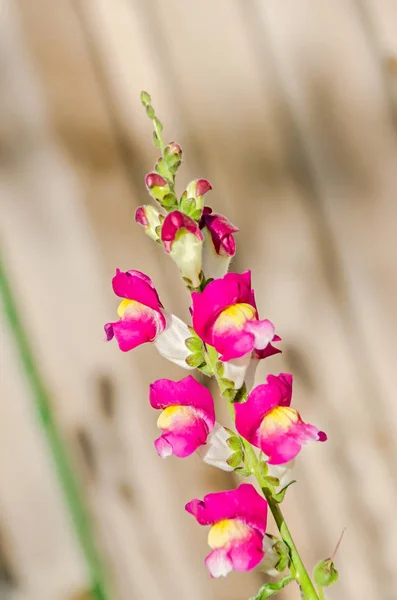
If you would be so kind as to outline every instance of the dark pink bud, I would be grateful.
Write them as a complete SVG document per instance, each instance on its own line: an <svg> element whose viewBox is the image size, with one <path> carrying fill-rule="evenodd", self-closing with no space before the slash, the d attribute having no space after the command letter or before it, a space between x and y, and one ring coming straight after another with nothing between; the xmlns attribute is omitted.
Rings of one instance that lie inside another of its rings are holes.
<svg viewBox="0 0 397 600"><path fill-rule="evenodd" d="M228 221L227 218L222 215L212 213L212 209L209 207L204 207L202 216L199 225L201 230L202 228L207 227L211 235L212 241L217 254L230 256L234 256L236 249L235 241L232 234L238 232L238 228Z"/></svg>
<svg viewBox="0 0 397 600"><path fill-rule="evenodd" d="M157 173L153 172L146 175L145 180L146 187L150 190L154 187L163 187L167 185L168 183L165 178L160 175Z"/></svg>
<svg viewBox="0 0 397 600"><path fill-rule="evenodd" d="M170 142L166 148L166 152L173 155L178 155L182 153L182 149L181 149L180 145L174 142Z"/></svg>
<svg viewBox="0 0 397 600"><path fill-rule="evenodd" d="M136 210L135 217L135 221L145 227L149 225L149 222L146 216L145 212L145 208L142 206Z"/></svg>
<svg viewBox="0 0 397 600"><path fill-rule="evenodd" d="M207 180L203 179L199 179L196 183L196 196L204 196L208 191L212 190L212 186L211 185Z"/></svg>
<svg viewBox="0 0 397 600"><path fill-rule="evenodd" d="M189 232L194 234L199 240L203 240L203 236L196 222L191 218L185 214L178 211L173 211L167 215L162 226L161 234L161 238L164 244L164 249L170 253L172 244L178 232L182 228Z"/></svg>

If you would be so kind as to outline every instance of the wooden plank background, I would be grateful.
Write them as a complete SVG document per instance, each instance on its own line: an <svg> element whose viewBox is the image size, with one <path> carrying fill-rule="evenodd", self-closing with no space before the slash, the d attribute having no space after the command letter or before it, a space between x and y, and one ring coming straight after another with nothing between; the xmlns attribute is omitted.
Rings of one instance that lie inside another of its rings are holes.
<svg viewBox="0 0 397 600"><path fill-rule="evenodd" d="M115 268L139 268L152 276L167 307L186 319L188 299L172 265L133 223L134 209L146 199L143 178L157 156L150 144L150 127L138 99L141 88L151 92L169 138L182 142L186 157L178 184L196 177L207 177L213 184L211 203L241 228L235 270L252 269L261 314L272 319L283 338L284 354L260 366L258 383L269 370L290 369L295 375L295 399L305 417L328 431L329 443L303 451L297 470L299 482L289 493L285 510L308 564L330 554L344 526L348 528L337 558L341 579L329 593L330 600L394 599L396 587L397 415L395 384L397 345L397 280L396 257L397 209L397 8L396 0L200 0L0 0L0 147L1 245L18 303L52 397L54 411L83 490L101 552L108 567L114 600L144 599L245 600L261 585L261 574L233 574L223 581L210 580L205 568L206 534L182 509L188 499L234 485L233 477L202 465L198 459L160 461L153 449L156 418L147 403L147 385L155 377L178 377L182 374L145 347L124 357L113 344L102 344L102 326L116 311L109 283ZM87 587L88 574L72 529L12 339L5 324L2 340L2 394L0 404L0 598L6 600L77 600ZM296 600L299 594L291 589L282 598Z"/></svg>

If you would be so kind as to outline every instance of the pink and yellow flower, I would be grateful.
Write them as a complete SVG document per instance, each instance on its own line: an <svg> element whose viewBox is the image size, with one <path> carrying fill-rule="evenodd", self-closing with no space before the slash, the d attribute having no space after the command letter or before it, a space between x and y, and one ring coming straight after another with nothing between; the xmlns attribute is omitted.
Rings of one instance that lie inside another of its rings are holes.
<svg viewBox="0 0 397 600"><path fill-rule="evenodd" d="M113 289L116 295L123 298L118 308L119 321L105 324L106 341L116 338L120 348L124 352L131 350L147 342L153 342L162 356L184 368L190 368L186 363L186 359L189 354L185 342L191 335L187 325L177 317L166 312L163 308L156 290L150 278L139 271L131 270L123 273L118 268L112 281Z"/></svg>
<svg viewBox="0 0 397 600"><path fill-rule="evenodd" d="M200 283L200 275L202 268L202 254L203 236L196 222L191 218L185 214L179 211L173 211L167 215L162 226L161 232L161 236L166 252L169 253L180 270L182 277L190 281L192 287L199 287Z"/></svg>
<svg viewBox="0 0 397 600"><path fill-rule="evenodd" d="M236 246L233 234L238 232L238 228L228 221L223 215L212 213L212 208L208 207L204 207L203 213L200 222L200 228L204 236L203 269L207 278L217 278L222 277L227 273L231 259L235 254L236 250Z"/></svg>
<svg viewBox="0 0 397 600"><path fill-rule="evenodd" d="M221 278L213 281L207 285L202 293L192 293L192 304L193 327L202 340L214 347L220 353L222 361L228 361L249 355L253 352L257 358L264 358L281 351L272 346L271 342L281 340L275 335L274 326L269 320L259 320L253 291L251 287L251 274L249 270L242 274L230 273Z"/></svg>
<svg viewBox="0 0 397 600"><path fill-rule="evenodd" d="M270 374L267 378L267 383L257 386L250 394L246 402L235 405L236 425L237 431L251 443L261 449L268 457L268 462L275 465L286 463L295 458L303 445L311 441L325 441L327 438L326 434L310 424L304 423L296 410L290 407L292 394L292 374L281 373L278 377Z"/></svg>
<svg viewBox="0 0 397 600"><path fill-rule="evenodd" d="M226 576L231 570L242 571L249 571L258 565L264 557L263 540L267 523L267 501L259 495L251 484L242 484L237 489L224 492L207 494L202 501L197 499L193 500L186 505L185 509L194 516L200 525L212 525L208 535L208 543L213 551L206 557L205 562L212 577Z"/></svg>
<svg viewBox="0 0 397 600"><path fill-rule="evenodd" d="M206 443L208 436L215 424L215 416L213 399L209 391L192 377L189 376L177 382L166 379L157 380L150 387L150 403L153 408L164 409L158 418L157 425L162 430L162 434L155 442L155 446L159 455L164 458L172 454L182 458L191 455L197 448Z"/></svg>

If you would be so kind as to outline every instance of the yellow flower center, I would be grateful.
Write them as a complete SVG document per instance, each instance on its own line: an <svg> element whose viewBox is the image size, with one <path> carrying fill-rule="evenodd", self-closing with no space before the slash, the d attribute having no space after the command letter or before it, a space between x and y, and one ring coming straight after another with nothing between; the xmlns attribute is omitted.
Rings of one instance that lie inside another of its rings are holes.
<svg viewBox="0 0 397 600"><path fill-rule="evenodd" d="M249 536L250 532L250 527L237 519L225 519L213 525L208 534L208 545L213 549L222 547L234 540L242 540Z"/></svg>
<svg viewBox="0 0 397 600"><path fill-rule="evenodd" d="M227 307L229 308L224 309L217 319L214 328L223 330L231 328L235 328L242 329L245 323L256 318L256 312L255 308L248 304L244 303L240 303Z"/></svg>
<svg viewBox="0 0 397 600"><path fill-rule="evenodd" d="M191 407L182 406L176 405L166 407L164 410L163 410L158 418L157 422L157 426L161 429L168 429L177 421L187 422L191 420L195 413Z"/></svg>

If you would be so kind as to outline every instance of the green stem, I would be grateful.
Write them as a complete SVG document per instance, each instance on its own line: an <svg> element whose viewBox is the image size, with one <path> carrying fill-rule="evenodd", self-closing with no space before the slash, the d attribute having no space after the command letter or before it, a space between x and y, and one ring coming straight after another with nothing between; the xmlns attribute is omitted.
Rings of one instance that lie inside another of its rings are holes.
<svg viewBox="0 0 397 600"><path fill-rule="evenodd" d="M289 548L292 566L291 572L298 583L304 596L305 600L324 600L324 596L318 595L308 574L288 527L279 505L274 499L270 490L266 485L260 472L258 459L254 449L250 443L243 437L239 436L243 444L246 457L247 465L257 480L267 501L279 531L283 540ZM208 365L211 369L220 389L222 395L225 390L222 381L217 372L216 364L218 360L218 355L216 351L213 347L207 345L206 359ZM225 399L233 422L234 422L234 406L226 397Z"/></svg>
<svg viewBox="0 0 397 600"><path fill-rule="evenodd" d="M98 600L109 600L109 595L106 588L101 560L94 542L94 538L78 484L75 478L63 443L52 415L50 398L36 363L34 355L19 315L15 300L3 266L0 260L0 293L9 325L11 331L36 405L37 412L46 435L64 495L64 499L72 518L79 541L89 568L91 583L90 591L93 599Z"/></svg>

